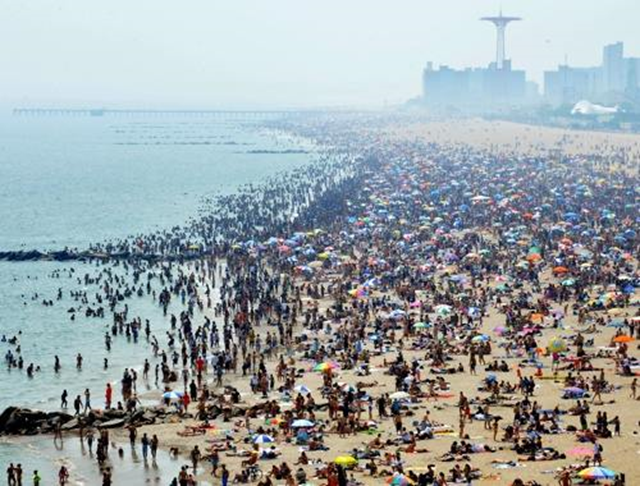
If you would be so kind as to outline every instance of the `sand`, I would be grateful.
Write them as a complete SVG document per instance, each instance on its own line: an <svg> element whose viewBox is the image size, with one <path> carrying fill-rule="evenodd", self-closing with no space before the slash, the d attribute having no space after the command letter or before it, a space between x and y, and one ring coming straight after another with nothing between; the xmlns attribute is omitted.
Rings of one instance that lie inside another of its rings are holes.
<svg viewBox="0 0 640 486"><path fill-rule="evenodd" d="M508 147L515 152L531 153L566 150L588 157L606 151L629 150L632 170L636 171L640 157L640 136L635 135L569 131L560 129L522 125L513 123L464 120L464 121L414 124L386 131L385 136L402 139L465 143L481 148ZM603 358L593 360L594 367L605 369L607 378L620 388L615 393L603 395L606 405L592 405L591 420L597 411L606 411L610 419L618 415L622 423L622 437L602 440L605 466L627 474L628 485L635 484L640 474L640 402L630 399L630 378L615 375L613 360ZM428 464L435 464L438 471L447 471L456 464L439 462L438 457L449 449L452 442L460 439L457 435L458 421L457 396L462 390L469 398L487 396L476 390L486 373L480 364L476 376L468 374L468 356L458 356L452 366L461 361L467 372L444 377L450 384L452 397L429 401L423 400L411 406L413 417L404 417L404 423L408 428L428 410L433 420L452 426L456 432L418 443L418 448L427 448L430 452L402 454L406 470L423 471ZM515 478L534 479L542 484L558 484L553 474L557 468L582 461L580 457L568 457L564 460L537 462L520 462L519 468L499 469L492 467L492 461L518 461L516 453L509 450L510 444L499 441L493 441L491 432L484 429L484 422L474 421L466 425L466 432L474 443L484 443L503 450L492 453L472 454L469 463L480 469L484 478L473 484L507 485ZM225 431L231 431L239 448L250 450L251 445L239 440L248 434L243 420L224 422L218 418L215 422L216 429L203 436L180 437L177 433L197 421L189 420L174 424L153 425L141 428L138 433L158 434L162 448L177 447L188 463L188 453L196 443L205 452L210 441L222 437ZM358 377L351 371L337 371L337 381L354 385L358 382L375 383L372 393L376 396L383 392L395 392L393 377L384 373L384 359L393 360L395 351L371 359L372 372L370 376ZM325 442L331 450L322 452L308 452L309 459L329 461L371 441L375 436L359 433L342 439L336 434L326 434ZM538 379L534 398L546 409L559 405L565 409L574 404L569 400L561 400L562 380ZM294 470L300 451L297 445L278 442L276 446L282 451L282 456L276 461L260 461L261 469L266 472L274 465L286 461ZM231 375L225 377L225 382L239 389L242 395L242 406L248 406L261 402L260 397L252 394L247 378ZM543 443L563 452L580 445L572 433L543 436ZM579 328L577 317L568 313L561 330L545 329L538 343L547 343L552 337L572 334ZM317 403L325 403L318 391L322 384L321 373L309 371L295 384L304 384L311 389ZM495 338L494 328L504 323L504 316L491 306L483 324L483 331ZM494 347L494 354L486 360L505 359L511 367L510 372L498 374L500 380L517 381L515 366L518 360L505 358L503 349ZM615 328L605 328L600 332L586 336L595 338L595 348L609 346ZM219 460L234 473L240 471L242 458L229 457L222 451ZM354 477L368 485L384 485L386 477L371 477L359 470ZM383 439L395 437L392 419L381 421L379 429ZM512 419L511 408L494 406L491 411L505 417L504 424ZM579 417L564 415L562 426L579 426ZM404 350L405 360L424 359L424 353ZM304 466L312 484L326 484L326 480L313 479L313 465ZM204 463L200 477L212 482L208 464ZM297 359L296 367L310 370L313 364ZM640 356L637 344L631 343L630 356ZM339 278L334 274L326 274L323 281L328 284ZM617 316L631 316L636 309L624 309ZM264 420L252 419L251 428L263 425ZM534 368L523 368L523 375L531 376ZM317 417L321 420L328 418L326 412L318 412ZM331 301L328 297L319 303L325 308ZM275 367L276 360L270 360L267 365L272 371ZM545 378L551 378L548 366L544 371ZM310 299L303 299L306 305L317 303ZM399 448L391 446L385 451L394 452ZM544 361L549 366L551 359L545 356ZM279 395L273 392L269 398L275 398ZM545 278L549 280L554 277L549 273ZM285 483L274 479L275 485Z"/></svg>

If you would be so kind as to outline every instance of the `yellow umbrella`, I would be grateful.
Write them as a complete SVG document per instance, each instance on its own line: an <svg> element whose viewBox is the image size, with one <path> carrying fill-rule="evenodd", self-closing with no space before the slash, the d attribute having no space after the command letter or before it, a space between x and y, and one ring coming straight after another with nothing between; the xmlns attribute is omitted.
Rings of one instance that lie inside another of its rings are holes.
<svg viewBox="0 0 640 486"><path fill-rule="evenodd" d="M348 468L354 467L358 462L358 460L352 456L348 455L344 455L346 456L338 456L334 461L335 464Z"/></svg>

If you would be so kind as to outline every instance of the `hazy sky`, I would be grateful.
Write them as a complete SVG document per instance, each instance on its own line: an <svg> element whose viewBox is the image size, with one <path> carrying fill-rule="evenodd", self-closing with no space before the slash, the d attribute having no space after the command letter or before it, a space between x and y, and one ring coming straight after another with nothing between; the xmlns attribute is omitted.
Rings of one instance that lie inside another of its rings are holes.
<svg viewBox="0 0 640 486"><path fill-rule="evenodd" d="M543 70L555 67L567 54L571 65L599 65L602 44L624 40L627 55L640 56L639 0L160 0L0 0L0 103L4 105L65 104L69 105L206 107L378 105L401 102L420 93L421 71L428 60L453 66L487 65L495 56L495 30L490 24L479 22L478 17L497 13L501 5L505 15L519 15L526 19L507 28L507 53L515 67L528 69L528 78L541 82Z"/></svg>

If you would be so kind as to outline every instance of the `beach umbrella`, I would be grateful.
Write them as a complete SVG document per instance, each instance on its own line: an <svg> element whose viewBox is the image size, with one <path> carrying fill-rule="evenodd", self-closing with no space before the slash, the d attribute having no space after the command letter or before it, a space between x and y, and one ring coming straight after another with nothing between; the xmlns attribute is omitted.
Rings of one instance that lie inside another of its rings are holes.
<svg viewBox="0 0 640 486"><path fill-rule="evenodd" d="M537 432L534 430L530 430L532 431L527 432L527 436L531 439L537 439L541 437L541 435Z"/></svg>
<svg viewBox="0 0 640 486"><path fill-rule="evenodd" d="M166 392L162 395L163 399L171 401L174 401L181 400L183 396L183 392L177 391L170 391Z"/></svg>
<svg viewBox="0 0 640 486"><path fill-rule="evenodd" d="M426 329L431 327L433 326L429 323L422 322L418 322L413 325L414 330L415 329Z"/></svg>
<svg viewBox="0 0 640 486"><path fill-rule="evenodd" d="M490 338L489 336L485 334L481 334L481 335L474 336L472 339L472 342L487 342L491 339Z"/></svg>
<svg viewBox="0 0 640 486"><path fill-rule="evenodd" d="M387 484L391 485L392 486L407 486L415 484L412 480L403 474L399 473L395 473L394 475L387 480Z"/></svg>
<svg viewBox="0 0 640 486"><path fill-rule="evenodd" d="M566 287L572 286L576 283L575 279L570 278L562 281L561 284L562 285Z"/></svg>
<svg viewBox="0 0 640 486"><path fill-rule="evenodd" d="M542 257L540 254L536 253L532 253L532 254L527 255L526 260L531 263L535 263L540 261L541 259L542 261Z"/></svg>
<svg viewBox="0 0 640 486"><path fill-rule="evenodd" d="M406 314L406 312L402 310L396 309L389 313L389 318L395 320L404 318Z"/></svg>
<svg viewBox="0 0 640 486"><path fill-rule="evenodd" d="M507 332L507 328L504 326L498 326L493 329L493 332L499 335L502 335Z"/></svg>
<svg viewBox="0 0 640 486"><path fill-rule="evenodd" d="M467 314L468 316L476 319L480 317L481 317L481 309L477 307L469 307L467 310Z"/></svg>
<svg viewBox="0 0 640 486"><path fill-rule="evenodd" d="M339 368L339 367L338 363L332 361L330 362L325 362L317 364L313 369L314 371L325 372L330 370L334 370Z"/></svg>
<svg viewBox="0 0 640 486"><path fill-rule="evenodd" d="M314 426L314 423L308 420L304 419L299 419L292 422L291 427L296 428L309 428Z"/></svg>
<svg viewBox="0 0 640 486"><path fill-rule="evenodd" d="M625 335L621 335L614 338L614 342L619 343L628 343L634 340L631 336Z"/></svg>
<svg viewBox="0 0 640 486"><path fill-rule="evenodd" d="M500 292L508 292L509 290L509 288L507 284L503 283L496 286L495 289Z"/></svg>
<svg viewBox="0 0 640 486"><path fill-rule="evenodd" d="M589 467L578 472L577 476L583 479L591 480L606 479L613 479L617 473L607 468L601 467Z"/></svg>
<svg viewBox="0 0 640 486"><path fill-rule="evenodd" d="M304 395L307 395L311 393L311 391L307 386L303 385L298 385L293 389L297 392Z"/></svg>
<svg viewBox="0 0 640 486"><path fill-rule="evenodd" d="M544 319L544 315L540 313L532 313L530 317L530 321L534 323L542 323Z"/></svg>
<svg viewBox="0 0 640 486"><path fill-rule="evenodd" d="M345 456L338 456L334 461L334 463L338 465L346 468L350 468L355 466L358 462L358 460L352 456L348 455L343 455Z"/></svg>
<svg viewBox="0 0 640 486"><path fill-rule="evenodd" d="M556 275L560 275L565 274L569 271L568 268L567 268L563 266L557 266L553 268L553 273Z"/></svg>
<svg viewBox="0 0 640 486"><path fill-rule="evenodd" d="M393 393L389 396L392 400L400 400L409 398L410 396L407 392L401 391Z"/></svg>
<svg viewBox="0 0 640 486"><path fill-rule="evenodd" d="M355 393L358 391L357 390L354 386L347 383L344 383L340 384L339 382L340 389L345 393L349 393L350 392Z"/></svg>
<svg viewBox="0 0 640 486"><path fill-rule="evenodd" d="M620 319L613 319L608 325L607 323L607 327L617 328L621 328L624 327L624 321Z"/></svg>
<svg viewBox="0 0 640 486"><path fill-rule="evenodd" d="M566 350L566 345L565 341L561 338L557 337L553 337L549 342L547 347L549 351L553 353L557 353L562 352Z"/></svg>
<svg viewBox="0 0 640 486"><path fill-rule="evenodd" d="M436 313L441 316L447 316L451 314L452 312L452 307L448 305L439 305L435 307L435 309Z"/></svg>
<svg viewBox="0 0 640 486"><path fill-rule="evenodd" d="M270 426L277 426L284 421L283 420L283 419L275 417L273 418L269 418L265 419L265 425Z"/></svg>
<svg viewBox="0 0 640 486"><path fill-rule="evenodd" d="M497 381L497 376L493 373L488 373L485 378L485 381L489 383Z"/></svg>
<svg viewBox="0 0 640 486"><path fill-rule="evenodd" d="M274 442L274 438L268 435L264 434L259 434L253 437L253 443L257 444L270 443Z"/></svg>

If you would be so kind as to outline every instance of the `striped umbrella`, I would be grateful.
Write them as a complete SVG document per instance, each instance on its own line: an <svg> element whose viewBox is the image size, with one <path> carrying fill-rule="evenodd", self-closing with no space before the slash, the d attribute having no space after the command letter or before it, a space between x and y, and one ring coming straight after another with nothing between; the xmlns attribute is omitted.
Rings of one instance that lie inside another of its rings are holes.
<svg viewBox="0 0 640 486"><path fill-rule="evenodd" d="M264 434L260 434L253 437L253 443L258 444L266 443L270 443L274 442L274 438L268 435Z"/></svg>
<svg viewBox="0 0 640 486"><path fill-rule="evenodd" d="M590 480L605 479L612 479L617 475L614 471L607 468L601 467L590 467L580 471L577 475L581 478Z"/></svg>

